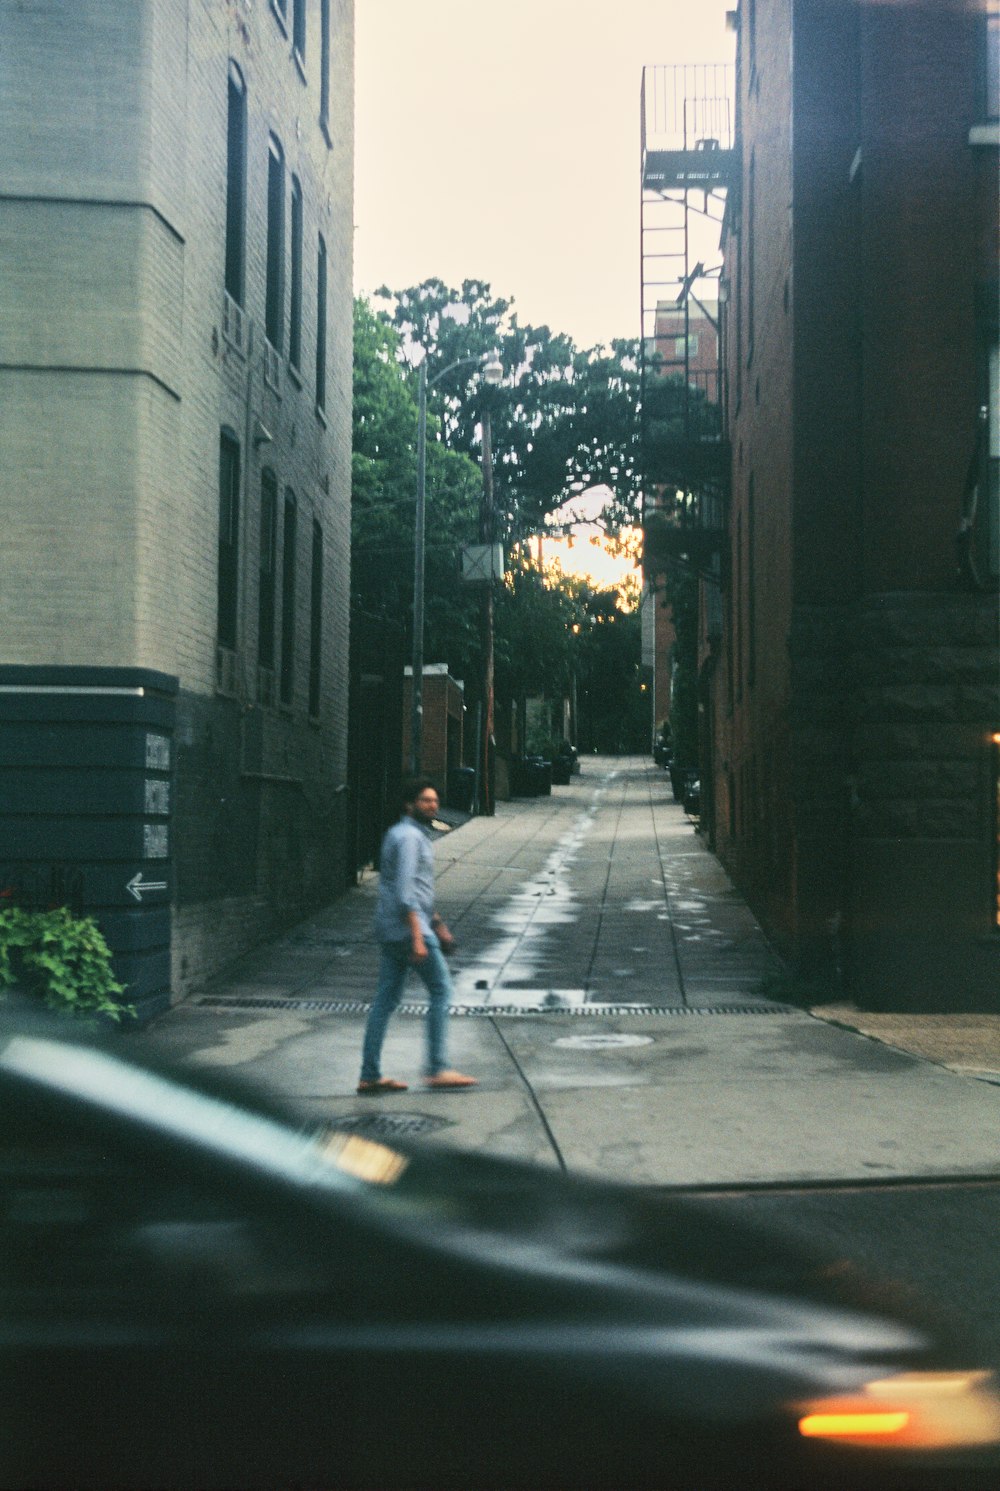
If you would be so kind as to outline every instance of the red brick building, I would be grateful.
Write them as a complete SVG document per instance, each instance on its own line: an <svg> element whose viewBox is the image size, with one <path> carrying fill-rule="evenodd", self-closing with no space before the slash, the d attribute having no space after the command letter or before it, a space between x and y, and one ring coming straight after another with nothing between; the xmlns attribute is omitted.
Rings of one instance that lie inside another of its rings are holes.
<svg viewBox="0 0 1000 1491"><path fill-rule="evenodd" d="M663 376L684 377L693 388L700 390L709 403L717 404L719 379L718 306L714 301L695 303L689 296L686 304L679 306L672 301L657 302L655 317L654 349L657 369Z"/></svg>
<svg viewBox="0 0 1000 1491"><path fill-rule="evenodd" d="M731 457L731 491L722 547L720 628L703 636L701 673L711 842L777 941L802 967L841 972L846 991L867 1007L1000 1008L1000 930L997 918L997 262L997 13L992 0L740 0L735 158L723 232L723 399Z"/></svg>
<svg viewBox="0 0 1000 1491"><path fill-rule="evenodd" d="M464 686L449 675L447 664L424 665L422 673L422 771L434 781L443 800L447 792L449 771L463 764L464 704ZM403 719L402 761L404 771L409 760L412 714L412 667L405 668Z"/></svg>

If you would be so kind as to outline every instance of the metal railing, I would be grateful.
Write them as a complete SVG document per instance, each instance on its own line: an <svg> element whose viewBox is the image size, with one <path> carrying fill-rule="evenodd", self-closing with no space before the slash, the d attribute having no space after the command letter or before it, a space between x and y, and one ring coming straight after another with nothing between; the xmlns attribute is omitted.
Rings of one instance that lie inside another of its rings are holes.
<svg viewBox="0 0 1000 1491"><path fill-rule="evenodd" d="M727 150L733 147L734 65L723 63L700 63L696 64L650 65L643 68L641 91L641 139L643 155L648 151L690 151L709 148Z"/></svg>

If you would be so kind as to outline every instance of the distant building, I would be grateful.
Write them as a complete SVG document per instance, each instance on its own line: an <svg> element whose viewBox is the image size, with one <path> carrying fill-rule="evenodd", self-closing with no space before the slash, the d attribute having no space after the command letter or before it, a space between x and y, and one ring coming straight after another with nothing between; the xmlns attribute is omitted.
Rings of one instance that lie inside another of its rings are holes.
<svg viewBox="0 0 1000 1491"><path fill-rule="evenodd" d="M723 623L702 667L712 793L704 828L772 935L802 968L841 972L847 993L867 1007L1000 1008L1000 925L998 921L997 575L998 355L997 143L998 13L989 0L883 5L740 0L735 173L727 201L722 336L732 477L720 572Z"/></svg>
<svg viewBox="0 0 1000 1491"><path fill-rule="evenodd" d="M37 899L42 885L72 885L74 902L100 916L139 1005L161 1004L341 889L344 882L352 361L353 1L86 0L57 8L4 4L3 268L0 278L4 618L0 701L29 757L18 766L15 816L4 821L1 874ZM130 740L115 768L138 778L109 775L118 737ZM30 755L44 736L50 767Z"/></svg>
<svg viewBox="0 0 1000 1491"><path fill-rule="evenodd" d="M422 670L422 772L433 780L443 801L447 795L450 772L463 765L465 710L464 684L450 676L447 664L425 664ZM405 670L401 771L407 769L411 751L412 693L413 669L408 665Z"/></svg>
<svg viewBox="0 0 1000 1491"><path fill-rule="evenodd" d="M686 305L677 306L673 301L659 301L656 307L654 341L655 364L661 375L683 378L710 403L718 403L719 375L718 305L715 301L696 302L689 296Z"/></svg>

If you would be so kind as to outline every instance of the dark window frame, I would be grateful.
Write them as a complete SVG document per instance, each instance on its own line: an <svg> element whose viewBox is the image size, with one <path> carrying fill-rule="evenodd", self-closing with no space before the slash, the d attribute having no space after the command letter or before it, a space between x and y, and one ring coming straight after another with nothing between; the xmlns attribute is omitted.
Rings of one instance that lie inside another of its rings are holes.
<svg viewBox="0 0 1000 1491"><path fill-rule="evenodd" d="M295 665L297 542L298 503L294 492L290 487L285 489L282 520L282 558L281 641L279 695L281 704L290 708L294 702Z"/></svg>
<svg viewBox="0 0 1000 1491"><path fill-rule="evenodd" d="M307 34L306 17L306 0L292 0L292 39L293 51L298 61L304 65L306 54L306 38Z"/></svg>
<svg viewBox="0 0 1000 1491"><path fill-rule="evenodd" d="M328 146L332 144L329 126L331 46L330 0L320 0L321 57L320 72L320 105L319 122Z"/></svg>
<svg viewBox="0 0 1000 1491"><path fill-rule="evenodd" d="M747 622L748 644L747 683L749 689L756 685L757 667L756 606L756 571L755 558L756 536L756 508L755 475L752 471L749 476L747 506Z"/></svg>
<svg viewBox="0 0 1000 1491"><path fill-rule="evenodd" d="M224 286L233 301L242 308L245 302L247 163L247 88L240 69L231 59L228 68L227 95L227 164Z"/></svg>
<svg viewBox="0 0 1000 1491"><path fill-rule="evenodd" d="M747 280L746 289L747 311L747 346L746 365L749 369L753 362L755 347L755 218L756 172L755 151L752 150L748 170L747 213Z"/></svg>
<svg viewBox="0 0 1000 1491"><path fill-rule="evenodd" d="M271 133L268 144L268 168L267 191L265 307L265 336L278 353L283 351L283 318L285 262L285 184L285 156L280 140Z"/></svg>
<svg viewBox="0 0 1000 1491"><path fill-rule="evenodd" d="M314 719L320 715L322 658L323 584L323 531L320 522L314 517L312 525L312 540L310 586L310 632L308 706L309 716Z"/></svg>
<svg viewBox="0 0 1000 1491"><path fill-rule="evenodd" d="M235 432L224 426L220 432L219 461L219 514L217 572L217 644L232 651L237 650L239 618L239 568L241 447Z"/></svg>
<svg viewBox="0 0 1000 1491"><path fill-rule="evenodd" d="M261 473L260 524L258 571L258 666L263 669L273 670L275 663L275 635L277 572L277 533L278 481L272 468L264 468Z"/></svg>
<svg viewBox="0 0 1000 1491"><path fill-rule="evenodd" d="M982 114L985 121L991 123L1000 122L1000 9L989 12L982 17L983 52L982 73Z"/></svg>
<svg viewBox="0 0 1000 1491"><path fill-rule="evenodd" d="M744 686L744 616L743 611L744 541L743 518L742 512L737 512L735 543L735 574L734 578L735 624L736 631L735 644L736 679L735 678L736 700L738 704L742 702Z"/></svg>
<svg viewBox="0 0 1000 1491"><path fill-rule="evenodd" d="M301 183L294 173L291 178L290 197L290 252L288 366L301 372L302 320L303 222L303 199Z"/></svg>
<svg viewBox="0 0 1000 1491"><path fill-rule="evenodd" d="M325 409L326 393L328 267L328 257L326 243L323 235L319 233L317 255L317 294L316 298L317 312L316 338L315 381L315 402L317 411L322 415Z"/></svg>

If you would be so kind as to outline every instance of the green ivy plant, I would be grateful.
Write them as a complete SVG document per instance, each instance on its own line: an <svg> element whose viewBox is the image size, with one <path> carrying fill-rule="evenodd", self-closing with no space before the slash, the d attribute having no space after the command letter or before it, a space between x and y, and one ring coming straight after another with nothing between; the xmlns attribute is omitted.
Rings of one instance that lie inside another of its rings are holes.
<svg viewBox="0 0 1000 1491"><path fill-rule="evenodd" d="M79 1016L103 1015L119 1022L124 1014L135 1016L134 1007L119 1002L126 988L113 977L109 948L93 917L75 917L66 907L44 911L30 911L11 904L0 910L0 989L21 985L30 996L39 998L48 1008Z"/></svg>

